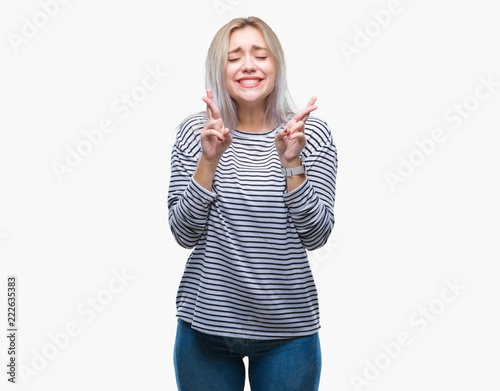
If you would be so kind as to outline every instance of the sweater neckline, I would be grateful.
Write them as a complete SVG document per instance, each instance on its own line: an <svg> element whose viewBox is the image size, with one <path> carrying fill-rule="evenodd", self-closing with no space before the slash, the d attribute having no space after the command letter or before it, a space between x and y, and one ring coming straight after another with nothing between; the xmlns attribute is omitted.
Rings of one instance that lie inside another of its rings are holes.
<svg viewBox="0 0 500 391"><path fill-rule="evenodd" d="M274 128L265 132L261 132L257 133L253 132L248 132L233 128L230 129L230 132L233 137L235 136L239 137L248 138L265 138L271 135L274 135L283 124L280 124Z"/></svg>

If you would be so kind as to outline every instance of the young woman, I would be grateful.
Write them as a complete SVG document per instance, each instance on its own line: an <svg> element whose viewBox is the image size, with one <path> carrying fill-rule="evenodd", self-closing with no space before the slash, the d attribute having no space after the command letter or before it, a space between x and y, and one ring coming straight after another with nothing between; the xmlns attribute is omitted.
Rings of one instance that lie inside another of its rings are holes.
<svg viewBox="0 0 500 391"><path fill-rule="evenodd" d="M235 391L244 389L245 369L242 357L249 356L249 380L252 391L318 391L321 365L318 298L306 251L319 248L326 243L334 224L334 207L337 154L328 125L323 121L308 115L317 108L314 96L303 110L293 113L288 98L284 58L280 42L268 25L257 17L234 19L220 29L212 41L206 63L206 112L191 116L180 125L172 152L171 177L168 200L170 226L177 243L186 248L194 248L187 262L177 295L178 326L174 352L174 359L178 389L182 391Z"/></svg>

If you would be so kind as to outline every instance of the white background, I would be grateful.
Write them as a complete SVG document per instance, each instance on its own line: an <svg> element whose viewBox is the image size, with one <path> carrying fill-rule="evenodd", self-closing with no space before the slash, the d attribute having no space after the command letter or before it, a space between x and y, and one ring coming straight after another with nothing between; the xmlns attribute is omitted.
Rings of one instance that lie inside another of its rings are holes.
<svg viewBox="0 0 500 391"><path fill-rule="evenodd" d="M254 15L263 18L278 35L286 52L290 90L299 109L314 95L318 96L316 115L329 123L339 152L335 226L327 246L310 255L321 298L323 367L321 390L499 390L499 320L498 310L499 214L498 159L500 85L487 95L479 78L500 81L500 22L492 0L402 0L388 23L377 30L375 13L388 7L387 1L281 1L241 0L195 1L68 1L44 21L42 1L2 2L0 7L1 41L0 192L0 291L5 296L7 275L18 275L18 388L42 390L175 390L172 352L175 334L175 294L189 252L176 245L168 227L167 204L171 149L177 124L187 115L204 109L204 59L212 37L221 26L234 17ZM53 168L54 161L65 165L67 151L85 139L82 130L96 128L102 119L110 117L116 128L59 182ZM142 83L148 66L168 73L123 120L112 108L113 102ZM446 133L428 156L418 151L415 141L429 138L437 127ZM470 109L458 127L443 117L451 108L466 101ZM407 332L412 342L387 358L381 345L394 343L401 332ZM398 175L401 159L417 161L392 189L386 177L388 172ZM106 289L114 281L113 271L133 276L119 292L109 295ZM21 35L25 25L37 18L39 26L31 38L15 45L12 37ZM362 45L358 32L368 28L372 36L348 59L340 45ZM1 343L1 382L6 385L7 344ZM69 323L80 333L66 339L61 335ZM97 298L107 304L92 312L87 301ZM463 286L455 295L446 290L446 280ZM364 386L355 388L352 377L365 378ZM1 316L6 333L6 295ZM418 312L430 307L431 322ZM59 349L50 340L59 334ZM484 100L473 97L478 87ZM445 292L448 304L440 299Z"/></svg>

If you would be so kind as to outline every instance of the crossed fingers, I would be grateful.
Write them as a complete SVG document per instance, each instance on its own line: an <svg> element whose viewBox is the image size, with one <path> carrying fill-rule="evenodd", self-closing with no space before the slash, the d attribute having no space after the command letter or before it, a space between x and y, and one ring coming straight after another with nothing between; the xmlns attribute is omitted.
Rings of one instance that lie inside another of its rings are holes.
<svg viewBox="0 0 500 391"><path fill-rule="evenodd" d="M213 94L211 90L207 88L207 97L202 97L202 99L207 105L207 111L208 119L210 120L219 119L221 118L220 111L213 101Z"/></svg>
<svg viewBox="0 0 500 391"><path fill-rule="evenodd" d="M207 112L208 122L206 126L206 135L214 136L221 141L225 141L226 136L229 132L229 129L225 128L222 120L219 108L215 104L213 100L213 94L211 90L207 88L207 96L201 98L207 105Z"/></svg>
<svg viewBox="0 0 500 391"><path fill-rule="evenodd" d="M317 109L317 106L313 104L317 101L317 97L313 96L305 108L297 113L296 114L294 118L297 122L301 121L306 122L311 112Z"/></svg>
<svg viewBox="0 0 500 391"><path fill-rule="evenodd" d="M285 130L285 134L287 134L289 138L293 138L293 134L297 132L304 132L304 127L307 120L311 112L317 109L317 106L313 103L315 103L318 97L313 96L306 107L298 112L296 114L293 119L288 122Z"/></svg>

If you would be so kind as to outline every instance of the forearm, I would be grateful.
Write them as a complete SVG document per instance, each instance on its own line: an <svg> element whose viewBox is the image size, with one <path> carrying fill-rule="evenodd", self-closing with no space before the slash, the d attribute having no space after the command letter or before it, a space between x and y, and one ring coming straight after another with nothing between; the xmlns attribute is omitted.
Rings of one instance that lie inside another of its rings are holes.
<svg viewBox="0 0 500 391"><path fill-rule="evenodd" d="M284 199L304 247L310 250L320 247L327 241L335 222L333 210L335 199L335 190L337 167L337 155L335 146L331 140L325 140L325 145L315 147L314 152L304 155L304 161L306 168L305 179L294 189L284 193ZM295 175L286 179L293 179ZM299 165L294 163L295 168Z"/></svg>
<svg viewBox="0 0 500 391"><path fill-rule="evenodd" d="M332 230L334 223L334 217L332 208L322 199L314 189L310 181L304 180L303 185L296 188L293 192L285 193L284 196L285 202L303 245L306 249L311 250L318 248L325 244Z"/></svg>
<svg viewBox="0 0 500 391"><path fill-rule="evenodd" d="M199 158L197 168L193 176L193 178L197 183L208 191L212 191L212 186L219 159L213 160L207 160L202 154Z"/></svg>
<svg viewBox="0 0 500 391"><path fill-rule="evenodd" d="M180 245L186 248L191 248L196 245L205 228L211 204L215 198L215 194L205 187L210 186L213 180L213 174L210 183L203 186L195 180L194 176L199 165L200 182L207 181L208 175L204 173L208 167L205 164L197 162L196 158L183 155L179 149L174 147L172 155L172 164L168 203L170 228L175 238Z"/></svg>
<svg viewBox="0 0 500 391"><path fill-rule="evenodd" d="M190 179L187 183L187 186L181 185L185 190L177 192L171 196L169 204L169 221L171 230L175 238L180 245L186 248L191 248L195 246L205 229L207 220L210 210L210 206L215 198L215 194L208 191L194 180Z"/></svg>

